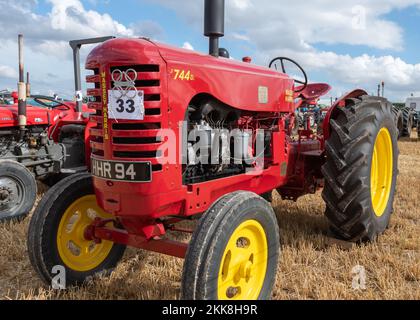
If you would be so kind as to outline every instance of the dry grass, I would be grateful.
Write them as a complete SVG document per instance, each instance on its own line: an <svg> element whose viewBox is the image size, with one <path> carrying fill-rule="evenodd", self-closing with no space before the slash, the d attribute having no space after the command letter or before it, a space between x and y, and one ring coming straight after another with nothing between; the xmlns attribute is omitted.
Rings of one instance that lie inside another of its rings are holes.
<svg viewBox="0 0 420 320"><path fill-rule="evenodd" d="M277 198L274 203L280 226L282 249L281 262L278 268L278 276L274 291L274 299L420 299L420 142L415 139L400 142L400 171L394 216L389 230L376 243L364 246L355 246L346 250L330 244L326 235L327 223L323 215L324 205L319 195L304 197L296 203L284 202ZM60 292L49 290L44 287L31 267L26 252L26 233L28 220L21 224L0 226L0 299L178 299L183 260L147 252L130 249L116 271L109 277L94 280L83 287ZM355 291L352 287L352 268L357 265L365 266L367 276L367 290Z"/></svg>

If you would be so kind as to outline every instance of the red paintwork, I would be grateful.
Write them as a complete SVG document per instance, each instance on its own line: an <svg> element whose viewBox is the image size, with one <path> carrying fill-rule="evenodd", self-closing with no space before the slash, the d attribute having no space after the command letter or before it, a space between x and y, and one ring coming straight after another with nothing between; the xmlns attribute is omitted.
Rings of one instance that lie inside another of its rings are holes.
<svg viewBox="0 0 420 320"><path fill-rule="evenodd" d="M83 113L90 113L95 110L89 109L87 105L83 105L82 113L76 112L76 104L73 102L63 102L64 106L60 106L55 108L39 107L28 105L27 108L27 126L49 126L48 132L50 137L55 141L58 141L58 132L57 128L61 127L66 124L71 123L84 124L88 123L88 117L83 117ZM18 108L17 103L13 105L0 105L0 128L9 128L18 126Z"/></svg>
<svg viewBox="0 0 420 320"><path fill-rule="evenodd" d="M201 94L209 94L229 105L243 110L275 112L292 112L294 103L285 103L285 91L293 88L293 81L286 76L265 68L226 59L220 59L189 51L156 44L145 40L134 40L115 39L106 42L93 50L86 62L87 69L99 69L99 73L106 72L108 86L110 82L109 68L113 66L148 64L160 65L160 73L154 76L161 80L160 91L162 99L158 105L162 111L162 116L148 116L144 122L161 121L162 128L173 129L176 134L176 140L180 142L178 123L184 119L187 106L194 96ZM125 217L154 219L167 215L192 215L205 211L218 197L235 190L240 186L243 190L252 190L258 193L263 193L282 183L285 178L278 175L280 162L287 160L285 154L276 165L266 170L265 174L258 176L243 175L195 185L188 188L182 185L182 169L180 165L165 165L162 172L154 172L152 183L132 184L117 182L110 188L105 181L94 179L99 202L106 211ZM195 77L194 81L173 80L170 73L174 69L188 69ZM95 143L95 147L104 149L105 158L119 160L113 156L113 151L119 150L119 146L108 143ZM269 88L269 101L266 105L258 103L258 86L265 86ZM127 132L110 131L110 138L123 134ZM93 89L88 92L96 96L101 96L100 90ZM103 122L102 117L92 117L94 121ZM111 128L115 120L109 119L107 125ZM93 135L101 133L96 130L90 131ZM132 209L142 207L141 213ZM140 150L139 146L132 146L133 150ZM103 108L95 104L91 104L92 107ZM157 134L152 130L146 134ZM155 158L151 163L158 164ZM146 94L151 88L145 88ZM229 83L229 90L224 86ZM146 108L150 107L146 101ZM136 132L129 132L131 136ZM254 80L259 77L259 81Z"/></svg>
<svg viewBox="0 0 420 320"><path fill-rule="evenodd" d="M299 108L305 105L310 105L315 106L317 105L320 98L325 95L332 89L330 85L323 83L315 83L311 84L308 84L306 88L301 92L299 92L295 93L295 99L299 98L300 99L298 103L297 103L295 107ZM304 86L300 86L296 88L296 91L299 91Z"/></svg>
<svg viewBox="0 0 420 320"><path fill-rule="evenodd" d="M298 95L296 96L302 96L303 99L308 100L315 100L325 95L332 89L330 85L329 84L321 83L311 83L313 84L308 84L306 88L301 92L296 94ZM298 90L303 87L299 87L295 89Z"/></svg>
<svg viewBox="0 0 420 320"><path fill-rule="evenodd" d="M100 126L90 130L93 139L91 145L96 157L110 160L133 161L151 161L153 165L160 164L157 158L144 158L122 159L114 156L115 151L157 151L165 142L149 145L120 145L112 142L114 137L155 137L161 134L160 130L151 129L142 131L130 130L124 131L112 129L116 121L107 114L105 124L103 110L107 108L107 101L98 102L111 87L111 67L143 65L159 65L159 71L139 73L138 80L160 80L160 86L140 88L147 94L160 94L160 101L145 101L145 109L161 108L161 115L146 116L145 121L122 121L126 123L136 123L149 124L159 122L163 129L172 129L178 144L182 143L178 125L185 117L187 108L192 99L198 95L209 95L235 108L248 112L254 119L253 125L260 125L255 117L278 117L272 139L273 156L265 160L266 166L262 171L191 185L182 185L182 164L164 164L161 171L154 171L152 183L133 183L105 181L97 178L93 179L99 205L106 211L115 215L124 227L124 234L110 232L103 226L96 226L92 233L100 238L140 247L145 241L164 235L166 229L160 218L171 216L186 217L205 212L219 198L229 193L240 190L263 194L278 188L284 197L293 199L315 190L321 186L320 164L323 160L323 137L313 137L312 133L301 132L299 141L295 142L288 137L290 130L286 123L293 123L295 109L300 103L287 102L287 92L293 89L293 80L284 74L248 63L219 58L155 43L144 39L115 39L106 42L95 48L87 58L86 69L96 70L94 75L87 77L87 81L96 84L95 89L88 90L88 95L97 97L97 102L89 104L91 108L99 110L99 114L90 118ZM300 100L314 100L314 90L318 96L329 91L329 85L320 84L310 87L300 96ZM174 80L176 69L190 71L194 76L194 81ZM268 103L259 103L259 87L268 87ZM178 251L172 248L165 253L176 255ZM102 87L101 75L105 75L106 87ZM103 139L106 131L109 135L109 140ZM175 155L180 159L179 145Z"/></svg>

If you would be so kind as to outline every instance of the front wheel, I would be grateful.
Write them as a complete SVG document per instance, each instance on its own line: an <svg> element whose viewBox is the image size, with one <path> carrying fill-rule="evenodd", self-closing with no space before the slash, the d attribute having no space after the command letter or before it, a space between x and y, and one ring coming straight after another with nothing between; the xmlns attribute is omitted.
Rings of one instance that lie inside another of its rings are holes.
<svg viewBox="0 0 420 320"><path fill-rule="evenodd" d="M336 236L345 240L358 242L363 241L371 241L386 230L389 225L392 212L395 193L398 169L398 159L399 153L397 143L398 134L392 110L392 105L384 99L364 95L361 99L347 99L345 107L339 107L333 112L330 123L331 127L331 135L326 144L326 153L327 159L322 171L325 178L325 185L323 196L327 206L326 215L329 220L331 229Z"/></svg>
<svg viewBox="0 0 420 320"><path fill-rule="evenodd" d="M29 170L23 165L15 161L5 160L0 160L0 222L3 222L13 220L19 221L26 217L26 216L32 209L36 200L37 190L36 180Z"/></svg>
<svg viewBox="0 0 420 320"><path fill-rule="evenodd" d="M252 193L246 192L235 192L222 198L213 205L200 221L189 246L184 266L182 282L182 298L189 300L257 300L270 299L276 275L279 252L279 231L276 217L271 206L262 198Z"/></svg>
<svg viewBox="0 0 420 320"><path fill-rule="evenodd" d="M90 174L79 174L68 177L56 185L47 192L35 211L29 227L27 244L31 264L45 283L50 285L54 276L52 269L59 265L66 269L66 285L75 285L82 284L86 279L99 273L108 273L115 267L124 254L125 246L108 241L98 243L85 239L85 231L95 218L108 219L113 217L104 212L97 204Z"/></svg>

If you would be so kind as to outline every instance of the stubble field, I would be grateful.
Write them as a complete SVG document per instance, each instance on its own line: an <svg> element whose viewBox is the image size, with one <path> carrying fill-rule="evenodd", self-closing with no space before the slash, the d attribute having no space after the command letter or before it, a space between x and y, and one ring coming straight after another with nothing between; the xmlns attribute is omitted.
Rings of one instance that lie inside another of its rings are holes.
<svg viewBox="0 0 420 320"><path fill-rule="evenodd" d="M347 247L334 244L327 236L327 222L323 215L324 207L320 194L304 197L296 203L283 201L276 196L273 204L279 221L282 250L273 299L420 299L420 141L414 138L415 132L412 139L407 139L399 143L400 153L398 188L395 204L395 210L389 230L374 244ZM82 287L59 291L51 290L44 286L32 269L26 251L26 234L29 218L21 224L0 225L0 299L178 299L180 294L180 285L183 260L133 249L128 249L122 262L111 276L96 279ZM366 290L355 290L351 284L355 275L351 271L357 266L363 267L366 275Z"/></svg>

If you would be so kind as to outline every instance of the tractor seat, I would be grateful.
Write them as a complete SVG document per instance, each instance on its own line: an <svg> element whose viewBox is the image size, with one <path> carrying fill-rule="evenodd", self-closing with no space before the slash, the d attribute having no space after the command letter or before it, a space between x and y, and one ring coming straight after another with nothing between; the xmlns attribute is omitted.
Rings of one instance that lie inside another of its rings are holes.
<svg viewBox="0 0 420 320"><path fill-rule="evenodd" d="M327 84L323 83L315 83L311 84L308 84L306 88L301 92L298 93L298 97L301 97L306 100L313 100L325 95L331 90L331 86ZM299 87L297 87L296 90L299 90Z"/></svg>

